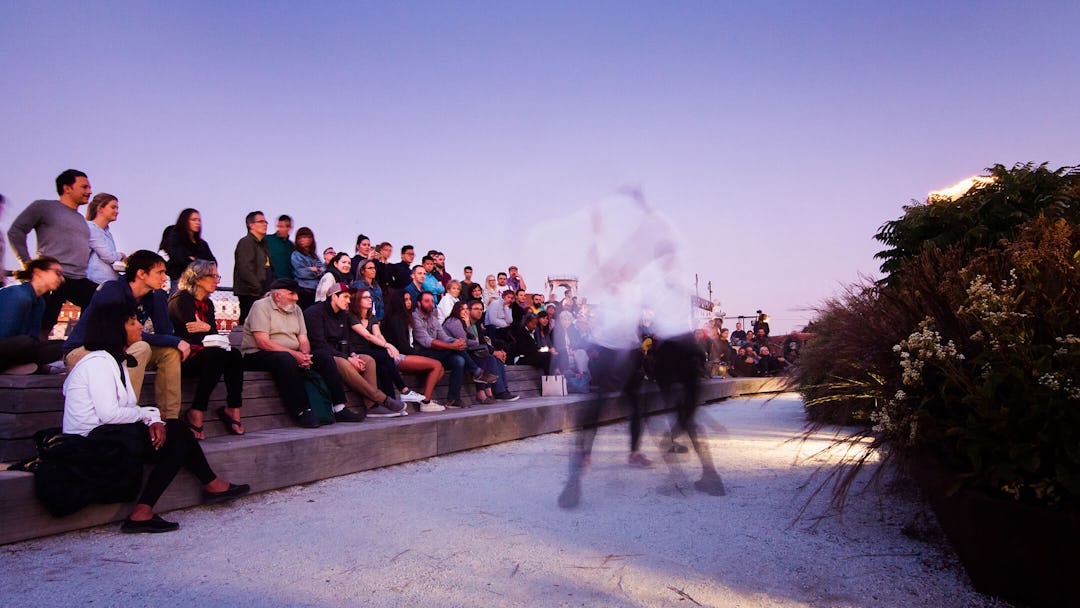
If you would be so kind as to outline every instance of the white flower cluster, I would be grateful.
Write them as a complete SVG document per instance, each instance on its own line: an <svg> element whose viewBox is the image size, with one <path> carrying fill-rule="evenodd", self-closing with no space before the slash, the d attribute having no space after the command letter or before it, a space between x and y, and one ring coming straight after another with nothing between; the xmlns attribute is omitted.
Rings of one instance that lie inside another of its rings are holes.
<svg viewBox="0 0 1080 608"><path fill-rule="evenodd" d="M982 275L978 275L974 278L966 291L967 295L966 304L957 309L959 314L967 314L992 327L996 327L1008 321L1026 316L1014 310L1014 294L1016 290L1015 277L1015 269L1009 272L1012 280L1002 281L998 290Z"/></svg>
<svg viewBox="0 0 1080 608"><path fill-rule="evenodd" d="M901 403L906 397L902 390L896 393L897 400L889 400L879 401L874 409L870 414L870 419L873 424L872 430L877 433L885 433L898 438L906 435L908 442L913 443L917 436L917 421L910 414L905 406Z"/></svg>
<svg viewBox="0 0 1080 608"><path fill-rule="evenodd" d="M914 386L920 384L922 371L927 361L964 360L964 355L958 352L954 341L950 340L946 343L942 343L942 337L933 327L933 320L930 316L919 323L918 330L893 347L893 351L899 354L903 385Z"/></svg>
<svg viewBox="0 0 1080 608"><path fill-rule="evenodd" d="M1063 378L1061 374L1056 372L1044 374L1038 378L1038 383L1052 390L1057 391L1059 390L1065 393L1069 399L1080 400L1080 387L1075 386L1070 378Z"/></svg>

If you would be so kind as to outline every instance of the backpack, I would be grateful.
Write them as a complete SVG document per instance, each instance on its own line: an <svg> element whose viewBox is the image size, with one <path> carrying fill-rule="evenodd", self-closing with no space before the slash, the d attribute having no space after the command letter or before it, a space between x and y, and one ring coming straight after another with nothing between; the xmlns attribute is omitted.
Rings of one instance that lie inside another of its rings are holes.
<svg viewBox="0 0 1080 608"><path fill-rule="evenodd" d="M309 369L302 369L301 374L311 410L317 420L325 425L333 424L335 420L331 395L324 379L316 371Z"/></svg>

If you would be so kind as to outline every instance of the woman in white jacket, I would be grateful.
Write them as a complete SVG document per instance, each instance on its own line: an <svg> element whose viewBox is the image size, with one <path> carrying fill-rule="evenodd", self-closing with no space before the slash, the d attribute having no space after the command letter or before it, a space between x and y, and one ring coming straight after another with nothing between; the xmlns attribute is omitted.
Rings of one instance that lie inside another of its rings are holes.
<svg viewBox="0 0 1080 608"><path fill-rule="evenodd" d="M90 352L69 373L63 388L65 398L63 433L82 435L92 439L106 439L119 442L135 456L156 463L132 512L120 528L124 532L166 532L178 529L179 524L164 520L153 512L154 505L182 467L188 469L203 485L203 502L218 503L243 495L250 490L248 484L236 485L217 477L211 469L200 446L182 422L174 419L163 422L156 407L139 407L126 367L130 364L124 348L141 339L142 326L132 309L121 306L105 306L92 310L93 318L88 320L85 345Z"/></svg>

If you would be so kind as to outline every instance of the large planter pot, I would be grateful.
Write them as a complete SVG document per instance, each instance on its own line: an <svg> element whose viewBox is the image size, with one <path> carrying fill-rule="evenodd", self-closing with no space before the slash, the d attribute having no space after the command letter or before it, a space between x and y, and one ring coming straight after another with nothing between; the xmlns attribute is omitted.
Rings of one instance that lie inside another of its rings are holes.
<svg viewBox="0 0 1080 608"><path fill-rule="evenodd" d="M948 495L956 477L929 460L921 459L913 468L917 480L922 487L943 529L977 590L982 593L1033 606L1076 606L1080 598L1080 514L1050 510L992 497L970 490L960 490Z"/></svg>

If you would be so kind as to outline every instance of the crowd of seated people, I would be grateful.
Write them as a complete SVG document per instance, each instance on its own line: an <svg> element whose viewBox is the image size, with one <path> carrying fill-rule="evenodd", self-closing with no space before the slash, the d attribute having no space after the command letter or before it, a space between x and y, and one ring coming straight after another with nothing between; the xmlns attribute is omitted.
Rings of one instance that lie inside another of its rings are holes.
<svg viewBox="0 0 1080 608"><path fill-rule="evenodd" d="M416 400L423 411L438 411L444 405L432 401L431 387L444 374L450 374L449 406L461 405L460 388L464 373L489 380L477 385L480 403L507 397L504 364L530 365L548 373L569 375L587 386L590 371L587 310L567 288L562 298L530 292L516 265L473 283L473 267L465 266L461 282L452 278L443 252L431 248L416 265L413 245L401 246L399 261L390 261L394 245L358 235L353 254L331 248L319 249L313 229L301 226L292 241L292 217L280 214L271 233L265 213L253 210L244 217L247 232L234 246L233 292L239 301L244 337L239 354L218 346L211 296L221 281L210 245L203 238L199 210L187 208L163 232L158 254L143 249L129 256L120 252L108 229L119 213L117 196L98 194L83 220L77 209L91 200L86 174L69 169L56 178L60 201L36 201L15 219L7 235L25 270L19 275L28 287L2 292L4 305L28 312L19 317L7 313L0 338L0 367L15 371L42 371L55 346L44 340L55 322L54 311L65 299L88 310L96 303L121 301L135 305L145 326L144 339L129 349L138 364L130 375L137 390L146 369L157 369L157 403L166 419L183 419L196 438L202 438L210 390L224 378L228 405L217 413L229 433L242 434L242 369L274 369L276 379L298 379L297 370L315 369L324 377L340 421L364 415L344 408L343 386L351 387L363 396L371 415L401 415L403 401ZM710 361L721 363L738 375L773 375L788 365L794 352L770 342L768 316L760 313L748 335L740 322L732 333L718 325L704 329L703 343ZM299 425L314 426L297 382L282 382L282 394ZM78 363L83 331L77 324L62 349L68 368ZM186 409L180 402L180 377L198 377L198 390ZM34 267L26 249L26 235L35 230L42 260ZM425 387L417 392L404 386L400 371L423 374ZM124 276L108 274L120 261L126 263ZM258 303L259 318L246 322Z"/></svg>
<svg viewBox="0 0 1080 608"><path fill-rule="evenodd" d="M706 375L720 376L725 373L740 377L763 376L772 376L784 373L787 368L796 361L800 342L792 336L780 342L770 337L769 315L759 310L750 331L744 331L742 321L735 323L735 332L723 327L723 319L717 319L698 330L698 340L707 362Z"/></svg>
<svg viewBox="0 0 1080 608"><path fill-rule="evenodd" d="M464 266L460 281L452 278L443 252L432 248L416 265L413 245L400 247L398 261L391 261L394 245L358 235L353 254L330 247L319 249L313 228L302 226L292 239L293 218L280 214L271 234L266 214L258 210L245 214L246 233L234 245L232 287L239 304L243 337L236 349L219 333L212 297L222 280L198 210L188 207L164 230L156 252L144 249L122 254L108 227L119 218L119 198L105 193L93 198L87 174L71 169L55 178L59 200L37 200L16 217L6 235L23 268L14 274L19 283L0 290L0 373L46 373L60 359L69 371L105 365L106 359L120 361L118 398L115 421L143 423L152 448L181 432L193 442L181 442L166 472L185 465L195 471L210 498L225 498L239 492L212 474L196 443L206 436L205 419L213 389L224 380L226 403L214 413L230 435L243 435L243 370L269 370L286 409L299 427L313 428L324 424L407 415L410 401L424 413L469 406L461 396L462 384L473 381L479 405L516 400L507 383L506 365L525 365L567 377L569 390L585 393L595 381L598 349L590 343L591 319L589 306L566 289L562 297L530 292L516 265L474 283L472 266ZM771 375L782 372L791 360L784 346L769 341L768 315L761 314L748 335L739 323L734 333L714 323L700 333L708 360L722 363L739 375ZM162 478L149 489L127 526L136 532L175 529L152 514L153 502L169 480ZM47 340L65 300L84 310L64 342ZM318 417L309 387L313 375L320 379L329 400L330 420ZM154 409L136 406L146 370L156 370ZM130 330L115 329L105 344L93 319L117 318ZM197 380L191 403L181 404L181 378ZM84 435L113 419L87 420L71 427ZM434 387L446 375L450 383L444 404L434 400ZM362 408L347 406L346 388L361 395ZM27 235L34 231L39 248L35 257L27 249ZM64 408L85 413L89 405L69 399ZM409 387L401 373L419 378L422 386ZM85 219L78 209L89 202Z"/></svg>

